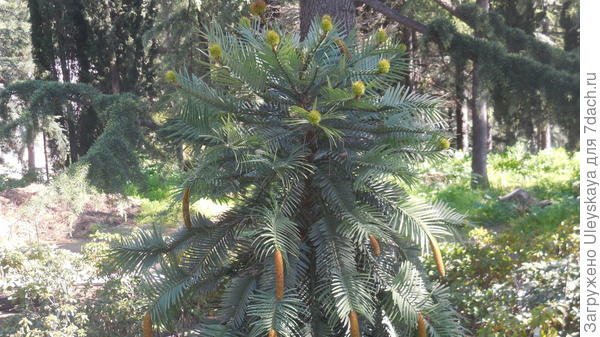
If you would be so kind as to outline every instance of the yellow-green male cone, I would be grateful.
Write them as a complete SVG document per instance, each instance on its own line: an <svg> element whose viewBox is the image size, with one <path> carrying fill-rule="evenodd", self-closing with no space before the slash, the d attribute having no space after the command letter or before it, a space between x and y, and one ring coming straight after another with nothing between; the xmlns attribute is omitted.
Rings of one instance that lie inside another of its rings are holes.
<svg viewBox="0 0 600 337"><path fill-rule="evenodd" d="M249 27L251 26L251 21L248 17L244 16L242 16L239 21L240 26Z"/></svg>
<svg viewBox="0 0 600 337"><path fill-rule="evenodd" d="M210 44L208 49L209 51L209 56L213 59L217 61L221 59L222 55L222 50L220 46L218 44L214 43L212 44Z"/></svg>
<svg viewBox="0 0 600 337"><path fill-rule="evenodd" d="M321 27L325 33L330 32L333 28L333 24L332 19L330 15L323 15L321 22Z"/></svg>
<svg viewBox="0 0 600 337"><path fill-rule="evenodd" d="M306 117L309 122L314 125L318 125L320 123L321 119L321 113L317 110L311 110Z"/></svg>
<svg viewBox="0 0 600 337"><path fill-rule="evenodd" d="M439 142L439 148L442 150L447 150L450 146L450 141L446 138L442 138Z"/></svg>
<svg viewBox="0 0 600 337"><path fill-rule="evenodd" d="M166 72L164 77L166 81L171 83L175 83L177 82L177 78L176 73L172 70L170 70Z"/></svg>
<svg viewBox="0 0 600 337"><path fill-rule="evenodd" d="M366 88L364 82L360 81L360 80L355 82L352 85L352 91L355 97L357 98L365 94Z"/></svg>
<svg viewBox="0 0 600 337"><path fill-rule="evenodd" d="M273 48L276 48L278 44L279 46L280 41L280 37L278 33L277 32L273 30L268 30L265 37L266 42Z"/></svg>
<svg viewBox="0 0 600 337"><path fill-rule="evenodd" d="M389 72L390 70L390 64L389 60L385 59L381 59L378 63L377 65L378 73L381 74L385 74Z"/></svg>
<svg viewBox="0 0 600 337"><path fill-rule="evenodd" d="M380 28L376 31L375 37L378 44L382 44L386 42L388 38L387 32L384 29Z"/></svg>

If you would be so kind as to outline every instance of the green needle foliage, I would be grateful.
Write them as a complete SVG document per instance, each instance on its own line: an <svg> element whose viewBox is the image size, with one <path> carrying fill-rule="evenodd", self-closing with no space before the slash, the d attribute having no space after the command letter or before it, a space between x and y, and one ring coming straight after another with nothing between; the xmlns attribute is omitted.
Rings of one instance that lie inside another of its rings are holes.
<svg viewBox="0 0 600 337"><path fill-rule="evenodd" d="M177 89L181 113L167 123L163 132L171 140L185 145L193 155L193 164L183 188L191 190L192 198L202 197L217 200L232 200L233 207L213 221L197 214L190 224L168 238L155 229L138 231L115 246L112 255L121 269L143 273L148 280L152 320L159 328L172 329L187 300L200 299L211 306L190 334L202 336L408 336L417 334L418 317L421 312L429 336L459 336L463 334L456 312L451 308L446 291L438 284L428 283L419 257L442 237L452 236L452 227L463 222L463 217L441 204L427 204L410 198L405 190L418 180L417 163L444 158L444 118L437 108L438 100L427 95L414 93L397 84L407 69L402 46L374 37L361 42L353 34L345 35L316 21L306 37L262 25L256 18L251 25L239 25L230 33L213 24L206 33L209 49L208 73L201 78L184 73L169 76ZM389 68L384 73L377 68L381 59L389 60Z"/></svg>
<svg viewBox="0 0 600 337"><path fill-rule="evenodd" d="M15 147L14 140L19 134L23 134L31 140L40 132L45 132L49 139L56 143L59 157L66 157L69 152L73 153L73 146L79 147L85 137L91 137L93 142L76 163L89 166L88 177L93 185L107 191L120 191L127 182L136 179L140 174L136 149L141 142L142 136L139 125L139 117L144 110L143 104L132 94L109 95L103 94L88 84L80 83L63 83L55 81L32 80L13 83L0 92L0 143ZM100 127L90 130L85 130L82 121L85 114L93 113ZM84 129L75 135L73 131L65 130L64 125L70 123Z"/></svg>

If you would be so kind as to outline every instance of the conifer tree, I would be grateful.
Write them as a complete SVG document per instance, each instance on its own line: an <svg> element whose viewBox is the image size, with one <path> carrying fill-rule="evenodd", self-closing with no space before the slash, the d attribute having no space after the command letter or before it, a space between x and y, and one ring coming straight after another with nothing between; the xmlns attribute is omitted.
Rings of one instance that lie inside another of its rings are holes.
<svg viewBox="0 0 600 337"><path fill-rule="evenodd" d="M437 98L409 91L399 83L406 68L403 47L389 40L383 30L363 42L353 34L340 34L330 16L314 21L303 40L297 32L287 32L258 18L242 20L232 33L212 24L207 31L209 71L204 77L169 71L164 78L176 85L181 113L167 123L163 130L170 140L186 145L195 158L181 191L184 225L177 234L167 237L156 228L138 231L115 245L112 255L119 269L144 275L149 288L149 315L144 320L144 334L149 335L149 321L158 329L171 329L187 300L202 299L211 307L188 334L200 336L322 336L462 336L458 315L449 304L447 291L439 284L429 282L420 256L432 252L441 278L445 272L437 240L451 235L453 226L463 223L463 217L441 204L429 204L410 197L407 190L420 177L417 167L422 160L440 161L450 145L444 132L445 119L437 108ZM199 198L230 201L232 208L214 220L190 212L189 203Z"/></svg>

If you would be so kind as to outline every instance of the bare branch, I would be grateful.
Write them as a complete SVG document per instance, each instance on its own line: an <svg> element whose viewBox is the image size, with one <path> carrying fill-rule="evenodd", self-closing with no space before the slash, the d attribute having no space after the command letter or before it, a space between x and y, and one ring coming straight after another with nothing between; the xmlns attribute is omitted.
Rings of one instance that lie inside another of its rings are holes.
<svg viewBox="0 0 600 337"><path fill-rule="evenodd" d="M455 16L457 16L456 13L457 12L456 8L450 1L446 0L434 0L437 4L443 8L451 14Z"/></svg>
<svg viewBox="0 0 600 337"><path fill-rule="evenodd" d="M378 0L356 0L356 3L360 3L364 4L368 6L374 10L382 14L390 19L395 21L407 27L419 32L424 33L427 31L427 26L406 16L402 15L392 8L388 7L387 5L382 2Z"/></svg>

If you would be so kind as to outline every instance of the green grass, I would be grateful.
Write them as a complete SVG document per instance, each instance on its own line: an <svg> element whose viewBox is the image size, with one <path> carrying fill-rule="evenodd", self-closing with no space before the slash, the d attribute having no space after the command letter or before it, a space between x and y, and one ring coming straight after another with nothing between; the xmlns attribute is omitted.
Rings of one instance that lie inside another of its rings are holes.
<svg viewBox="0 0 600 337"><path fill-rule="evenodd" d="M570 154L562 149L547 150L533 155L516 146L500 154L490 154L488 165L490 188L486 190L474 190L470 188L470 158L459 152L450 161L438 167L426 166L426 178L424 183L413 189L418 195L427 199L443 201L468 216L473 224L491 228L514 228L519 231L538 232L552 231L564 220L578 213L578 190L575 190L579 179L579 157L578 153ZM500 202L498 198L510 192L516 188L522 188L540 200L550 200L552 205L542 208L534 207L527 213L520 212L512 202Z"/></svg>
<svg viewBox="0 0 600 337"><path fill-rule="evenodd" d="M138 183L129 183L125 189L125 195L136 198L140 200L140 211L136 217L136 222L141 225L156 225L166 228L173 228L181 225L182 220L180 198L180 190L186 174L177 166L179 165L147 161L142 167L143 178ZM200 213L210 218L217 216L227 209L228 205L219 203L206 199L200 199L191 204L191 211Z"/></svg>
<svg viewBox="0 0 600 337"><path fill-rule="evenodd" d="M151 201L159 201L171 198L175 191L183 182L184 176L183 172L176 163L165 163L147 160L141 166L142 177L138 181L129 183L124 189L124 195L135 197L142 199L147 199Z"/></svg>

